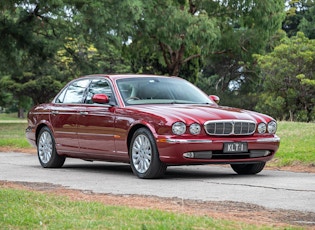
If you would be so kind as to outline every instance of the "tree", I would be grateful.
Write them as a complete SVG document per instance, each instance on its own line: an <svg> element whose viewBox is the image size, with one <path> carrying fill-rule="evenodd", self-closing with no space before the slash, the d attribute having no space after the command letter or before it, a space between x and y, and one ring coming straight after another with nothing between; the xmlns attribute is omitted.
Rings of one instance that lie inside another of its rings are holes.
<svg viewBox="0 0 315 230"><path fill-rule="evenodd" d="M256 55L261 72L260 76L263 81L264 92L256 108L261 111L267 111L272 115L280 119L286 119L310 122L315 119L315 89L314 85L315 75L315 40L310 40L302 33L298 31L297 36L283 39L281 44L274 49L274 51L266 55Z"/></svg>
<svg viewBox="0 0 315 230"><path fill-rule="evenodd" d="M55 27L59 27L64 22L54 17L58 10L62 9L62 5L54 5L54 7L49 7L50 2L42 3L42 5L36 4L36 1L11 1L10 4L2 9L0 28L2 42L0 46L3 56L7 60L0 64L0 70L3 76L1 80L1 85L5 87L9 91L14 94L15 97L21 99L30 96L29 92L37 93L38 97L46 92L50 92L51 86L47 85L46 87L39 89L42 91L37 91L36 88L25 90L25 86L28 82L39 81L50 75L54 76L54 81L62 81L56 71L54 60L55 52L63 46L58 36L58 32ZM48 99L42 97L42 100ZM51 93L57 93L55 91Z"/></svg>
<svg viewBox="0 0 315 230"><path fill-rule="evenodd" d="M249 0L243 1L231 0L219 1L199 0L179 1L163 0L158 2L154 1L144 1L143 6L142 18L136 25L137 33L132 38L130 49L136 62L138 56L142 62L144 56L155 62L167 67L168 75L179 75L193 82L197 82L197 76L201 78L214 76L215 79L205 82L213 82L217 89L221 91L227 91L231 81L239 81L239 85L244 84L246 78L254 74L250 68L253 53L262 53L265 49L271 36L280 28L284 15L284 4L282 0L272 1L255 1ZM159 65L157 72L164 71ZM198 74L201 70L203 74Z"/></svg>
<svg viewBox="0 0 315 230"><path fill-rule="evenodd" d="M169 75L179 75L182 66L195 58L199 58L203 52L206 53L215 48L215 43L219 38L219 31L215 18L208 15L204 10L196 8L195 1L175 0L165 0L159 1L151 0L147 0L143 2L143 10L141 14L141 18L136 25L136 33L132 38L132 42L130 47L134 54L138 52L137 48L138 44L142 44L144 49L146 49L150 57L154 53L159 54L155 57L161 64L166 66Z"/></svg>
<svg viewBox="0 0 315 230"><path fill-rule="evenodd" d="M313 39L315 39L315 5L313 5L305 14L305 15L301 20L300 25L299 23L298 29L305 34L308 38Z"/></svg>
<svg viewBox="0 0 315 230"><path fill-rule="evenodd" d="M288 37L295 36L299 30L306 34L305 31L301 30L301 25L301 24L305 24L302 27L307 27L312 26L311 24L307 25L306 24L311 23L310 19L313 17L311 8L315 6L315 1L313 0L287 0L286 3L286 15L285 19L282 24L282 29L287 32ZM314 14L314 9L313 12Z"/></svg>
<svg viewBox="0 0 315 230"><path fill-rule="evenodd" d="M130 30L126 23L117 24L117 18L112 16L119 11L119 6L129 7L125 4L133 1L124 0L111 5L112 1L95 1L91 5L85 1L77 0L73 1L63 0L58 1L52 0L41 2L34 0L23 1L17 0L9 0L0 5L0 37L1 41L0 48L0 85L21 101L25 101L27 97L31 97L36 104L46 102L52 98L68 80L83 74L107 71L107 72L128 71L129 63L124 61L122 56L118 50L123 47L122 40L117 34L124 34L120 31L126 31ZM90 21L91 13L99 12L105 14L105 7L110 14L106 15L106 19L114 18L105 23L96 21L97 15ZM125 25L121 29L120 25Z"/></svg>
<svg viewBox="0 0 315 230"><path fill-rule="evenodd" d="M257 81L257 77L254 70L254 61L252 57L253 53L264 53L270 39L278 30L284 17L284 5L283 0L271 1L252 0L240 1L227 0L225 1L215 1L206 8L207 13L216 17L219 23L221 34L221 38L216 50L207 57L204 69L204 77L211 78L214 83L213 90L219 93L229 94L232 89L233 93L237 90L239 95L243 89L246 95L250 88L254 88Z"/></svg>
<svg viewBox="0 0 315 230"><path fill-rule="evenodd" d="M233 92L244 90L248 91L257 80L252 69L252 53L263 53L268 41L279 27L283 17L283 0L268 1L254 0L163 0L159 1L151 0L95 0L91 1L77 0L49 0L45 1L31 0L9 0L1 3L0 8L0 61L0 72L1 84L17 96L21 97L32 96L35 103L47 101L65 82L79 75L98 72L123 72L154 73L174 75L180 75L192 82L208 82L221 92L230 92L231 85L235 86ZM55 87L44 86L48 81ZM6 84L13 84L14 88Z"/></svg>
<svg viewBox="0 0 315 230"><path fill-rule="evenodd" d="M202 55L201 70L195 83L201 88L209 94L215 94L220 96L222 103L226 105L253 109L257 102L257 97L252 95L259 90L259 79L257 73L257 67L252 55L256 53L262 54L272 49L282 35L278 34L284 15L284 4L282 0L272 1L247 1L228 0L224 1L196 1L196 7L204 9L209 15L216 18L220 31L220 38L217 43L215 49L206 55Z"/></svg>

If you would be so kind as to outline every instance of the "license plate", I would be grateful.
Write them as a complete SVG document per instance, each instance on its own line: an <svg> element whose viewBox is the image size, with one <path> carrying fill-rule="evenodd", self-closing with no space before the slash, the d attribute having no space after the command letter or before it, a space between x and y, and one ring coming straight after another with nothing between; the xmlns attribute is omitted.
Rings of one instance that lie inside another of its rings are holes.
<svg viewBox="0 0 315 230"><path fill-rule="evenodd" d="M231 153L244 152L248 152L248 147L246 142L233 142L229 143L224 143L224 147L223 152L226 153Z"/></svg>

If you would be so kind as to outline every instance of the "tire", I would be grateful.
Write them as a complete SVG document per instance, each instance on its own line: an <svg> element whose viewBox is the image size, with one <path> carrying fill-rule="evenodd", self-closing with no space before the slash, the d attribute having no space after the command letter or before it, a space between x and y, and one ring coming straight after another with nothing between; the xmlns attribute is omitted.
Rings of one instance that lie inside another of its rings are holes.
<svg viewBox="0 0 315 230"><path fill-rule="evenodd" d="M245 175L256 174L262 171L265 166L266 162L259 162L261 163L245 164L231 164L232 169L237 173L241 175Z"/></svg>
<svg viewBox="0 0 315 230"><path fill-rule="evenodd" d="M129 150L130 162L133 173L138 177L142 179L148 179L159 178L163 176L165 172L167 167L164 163L160 161L159 156L158 150L156 146L156 143L152 134L147 128L141 128L136 130L132 138Z"/></svg>
<svg viewBox="0 0 315 230"><path fill-rule="evenodd" d="M51 131L48 127L43 127L40 131L38 136L37 143L37 148L38 158L41 165L45 168L58 168L62 167L65 161L65 157L63 156L58 155L55 145L55 141Z"/></svg>

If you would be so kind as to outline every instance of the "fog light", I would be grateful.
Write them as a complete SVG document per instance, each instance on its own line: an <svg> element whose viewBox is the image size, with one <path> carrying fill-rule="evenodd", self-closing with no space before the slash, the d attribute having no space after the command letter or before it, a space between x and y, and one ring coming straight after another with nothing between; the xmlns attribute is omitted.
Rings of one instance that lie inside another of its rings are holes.
<svg viewBox="0 0 315 230"><path fill-rule="evenodd" d="M268 156L271 152L270 151L266 151L264 155L264 156Z"/></svg>
<svg viewBox="0 0 315 230"><path fill-rule="evenodd" d="M250 152L250 156L251 158L260 157L268 156L271 152L268 150L251 150Z"/></svg>
<svg viewBox="0 0 315 230"><path fill-rule="evenodd" d="M212 157L212 151L197 151L195 152L187 152L182 155L186 158L203 159L211 159Z"/></svg>
<svg viewBox="0 0 315 230"><path fill-rule="evenodd" d="M194 152L187 152L182 155L186 158L194 158Z"/></svg>

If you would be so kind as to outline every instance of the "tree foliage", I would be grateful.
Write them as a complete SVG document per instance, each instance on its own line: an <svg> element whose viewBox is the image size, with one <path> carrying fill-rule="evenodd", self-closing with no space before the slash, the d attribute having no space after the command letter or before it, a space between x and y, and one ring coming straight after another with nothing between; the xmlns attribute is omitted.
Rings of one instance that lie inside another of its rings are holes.
<svg viewBox="0 0 315 230"><path fill-rule="evenodd" d="M282 46L288 46L289 39L280 40L286 36L280 29L281 25L289 36L294 36L299 31L303 31L308 38L314 38L314 0L276 0L272 1L262 0L121 0L49 0L45 1L31 0L7 0L0 3L0 93L1 97L0 106L7 106L8 100L16 100L20 109L27 108L30 98L35 104L49 101L67 81L78 76L94 73L144 73L180 76L196 84L209 94L218 94L224 104L252 109L260 100L258 108L268 112L268 107L263 105L265 101L271 103L267 76L268 69L263 66L263 57L273 54ZM313 76L305 72L282 67L289 77L294 73L294 82L299 83L300 87L292 87L290 95L277 95L271 106L278 108L270 112L281 111L288 107L281 106L293 98L303 94L298 90L311 90L314 85ZM290 109L293 118L301 117L305 120L311 119L310 101L304 101L304 107L298 106ZM312 63L306 61L304 52L293 55L296 51L292 48L285 54L296 60L304 60L306 70ZM262 78L267 80L263 82L266 93L261 93ZM253 54L261 55L257 64ZM270 65L271 71L277 71L276 67ZM296 115L298 110L305 115ZM276 78L283 78L279 73ZM260 78L258 75L261 67Z"/></svg>
<svg viewBox="0 0 315 230"><path fill-rule="evenodd" d="M315 2L312 7L309 8L307 12L306 12L304 17L302 18L298 27L299 29L299 31L303 32L307 37L311 39L315 39Z"/></svg>
<svg viewBox="0 0 315 230"><path fill-rule="evenodd" d="M206 53L214 49L215 43L219 40L220 34L216 19L203 10L196 8L195 1L171 0L162 0L160 1L150 0L143 1L142 17L136 24L137 32L132 38L132 42L129 50L135 55L137 55L139 43L146 52L146 56L153 57L161 64L167 67L167 74L178 76L183 66L195 58L200 58L202 52ZM155 53L158 55L151 55Z"/></svg>
<svg viewBox="0 0 315 230"><path fill-rule="evenodd" d="M314 99L315 91L314 83L315 79L315 40L308 39L301 31L297 35L290 38L285 38L280 45L275 48L274 51L266 55L256 55L261 72L260 76L263 80L264 93L261 96L261 100L257 107L258 110L263 111L267 111L272 115L281 119L286 119L304 121L309 121L314 120L315 116L315 97Z"/></svg>
<svg viewBox="0 0 315 230"><path fill-rule="evenodd" d="M259 81L256 71L255 61L252 57L253 53L263 54L270 46L270 41L276 38L275 34L277 34L284 16L284 6L283 1L198 1L198 7L202 7L211 15L217 19L220 30L220 38L214 50L203 57L201 65L202 71L199 75L196 84L209 94L215 94L219 95L223 104L227 105L252 109L258 101L257 97L253 97L251 93L256 92Z"/></svg>
<svg viewBox="0 0 315 230"><path fill-rule="evenodd" d="M70 79L83 74L98 72L109 72L128 71L128 61L124 62L122 55L118 50L122 49L121 36L117 36L119 29L124 30L127 26L120 28L121 23L117 25L118 18L110 19L114 13L119 12L119 6L111 1L96 1L91 4L85 1L50 0L46 1L29 0L25 1L19 0L11 0L3 3L0 7L0 38L2 42L0 46L0 74L7 77L0 77L0 85L17 98L31 97L34 104L46 102L58 92L64 83ZM106 18L106 24L95 16L92 12L102 12ZM118 1L122 6L129 7L126 3L131 1Z"/></svg>
<svg viewBox="0 0 315 230"><path fill-rule="evenodd" d="M282 29L286 32L289 37L294 36L296 35L298 31L301 31L301 26L303 27L302 32L304 32L308 37L308 35L309 34L305 33L308 27L312 27L311 22L312 24L313 16L312 10L314 13L314 9L310 9L315 6L315 1L313 0L286 0L286 15L285 19L282 24Z"/></svg>

